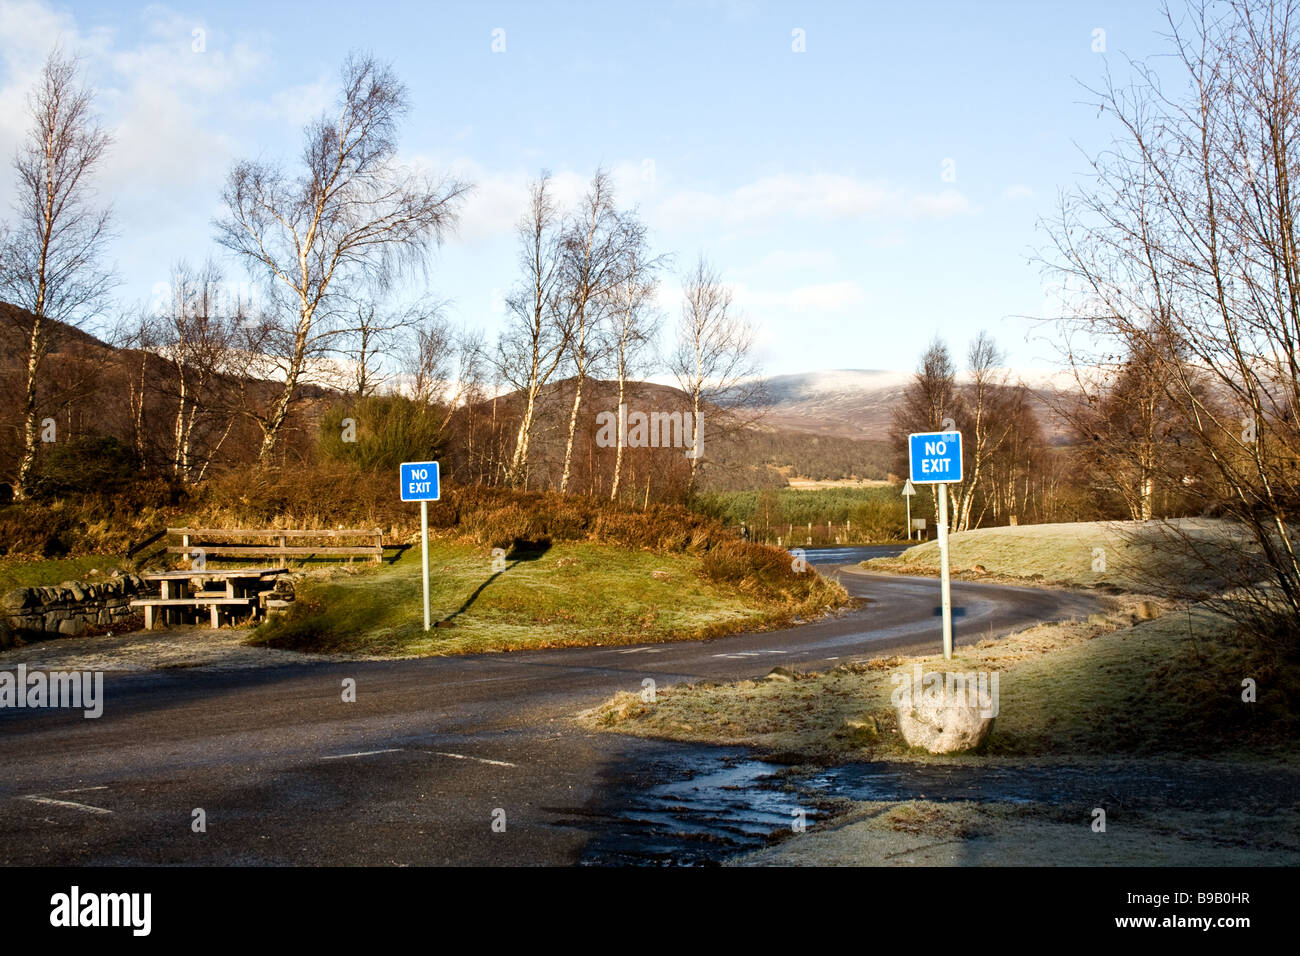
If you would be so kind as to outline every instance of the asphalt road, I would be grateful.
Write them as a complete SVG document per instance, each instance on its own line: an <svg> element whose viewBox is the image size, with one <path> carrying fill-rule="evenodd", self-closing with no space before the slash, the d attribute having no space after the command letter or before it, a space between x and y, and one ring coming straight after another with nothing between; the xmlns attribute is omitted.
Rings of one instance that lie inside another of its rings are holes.
<svg viewBox="0 0 1300 956"><path fill-rule="evenodd" d="M681 680L759 678L777 665L807 669L939 645L938 580L861 573L834 563L860 556L840 550L808 557L869 602L861 611L792 629L697 642L378 662L321 662L233 671L190 669L107 674L103 717L87 720L77 711L0 709L0 864L566 864L578 862L606 818L589 810L605 797L608 781L652 762L664 744L580 729L572 715L621 690L638 692L647 676L661 687ZM1060 591L953 582L953 603L966 610L955 626L958 644L1006 633L1037 622L1084 616L1104 606L1105 598ZM344 680L356 680L356 701L342 702ZM203 810L207 832L194 832L195 810Z"/></svg>

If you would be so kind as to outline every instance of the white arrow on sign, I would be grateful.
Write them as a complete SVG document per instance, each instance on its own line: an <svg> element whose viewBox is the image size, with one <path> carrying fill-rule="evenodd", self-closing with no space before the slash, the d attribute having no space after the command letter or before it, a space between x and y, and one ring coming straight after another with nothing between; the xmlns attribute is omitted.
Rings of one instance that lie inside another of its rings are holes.
<svg viewBox="0 0 1300 956"><path fill-rule="evenodd" d="M909 479L907 480L902 491L902 496L909 497L915 495L914 487Z"/></svg>

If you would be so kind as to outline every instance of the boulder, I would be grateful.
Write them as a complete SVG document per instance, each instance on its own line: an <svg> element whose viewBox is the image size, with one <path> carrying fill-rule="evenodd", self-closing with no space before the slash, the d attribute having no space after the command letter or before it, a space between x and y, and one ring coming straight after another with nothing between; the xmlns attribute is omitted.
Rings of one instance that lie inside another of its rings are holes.
<svg viewBox="0 0 1300 956"><path fill-rule="evenodd" d="M952 753L976 749L985 742L991 731L994 719L968 700L942 695L922 695L911 701L900 703L897 708L900 732L909 746L922 748L932 753Z"/></svg>
<svg viewBox="0 0 1300 956"><path fill-rule="evenodd" d="M84 632L86 628L84 620L79 617L70 617L59 621L58 626L58 633L68 635L78 635Z"/></svg>
<svg viewBox="0 0 1300 956"><path fill-rule="evenodd" d="M35 605L39 603L39 597L33 594L32 588L15 588L5 592L2 603L4 611L16 612Z"/></svg>

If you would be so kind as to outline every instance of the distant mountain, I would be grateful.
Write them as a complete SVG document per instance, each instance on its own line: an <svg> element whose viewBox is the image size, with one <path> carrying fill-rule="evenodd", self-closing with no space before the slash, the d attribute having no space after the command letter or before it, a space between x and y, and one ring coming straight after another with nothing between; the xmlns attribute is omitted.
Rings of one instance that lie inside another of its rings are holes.
<svg viewBox="0 0 1300 956"><path fill-rule="evenodd" d="M766 379L764 424L771 427L828 436L868 440L888 440L894 411L901 401L903 391L914 378L911 372L865 369L836 369L776 376ZM1051 409L1052 393L1067 386L1069 377L1062 373L1034 370L1010 370L1008 383L1023 383L1030 388L1045 436L1059 439L1063 429Z"/></svg>

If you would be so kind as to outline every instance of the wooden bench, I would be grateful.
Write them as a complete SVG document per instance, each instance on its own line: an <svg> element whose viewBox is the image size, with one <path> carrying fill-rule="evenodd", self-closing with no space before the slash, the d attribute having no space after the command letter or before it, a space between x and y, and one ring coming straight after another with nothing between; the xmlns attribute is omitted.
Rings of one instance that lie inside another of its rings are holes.
<svg viewBox="0 0 1300 956"><path fill-rule="evenodd" d="M168 528L167 533L181 538L181 545L166 547L168 553L194 556L197 551L206 558L233 559L260 557L279 557L279 567L286 567L289 557L367 557L379 563L384 559L383 529L339 529L321 530ZM290 540L298 541L312 538L338 542L353 538L370 538L375 543L351 545L333 543L321 545L289 545ZM271 538L276 543L236 543L240 539L246 540L251 538ZM236 539L236 542L209 540L213 538Z"/></svg>
<svg viewBox="0 0 1300 956"><path fill-rule="evenodd" d="M250 616L257 612L257 598L253 597L238 598L216 597L197 596L189 598L167 599L135 599L130 602L131 607L143 607L145 630L152 630L154 623L155 608L209 608L211 616L211 625L214 629L220 626L220 612L223 607L242 607L248 609Z"/></svg>

